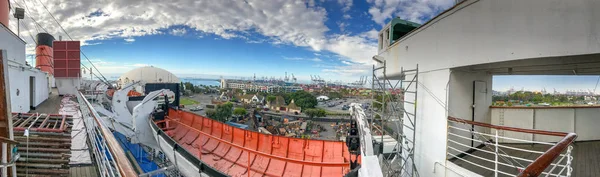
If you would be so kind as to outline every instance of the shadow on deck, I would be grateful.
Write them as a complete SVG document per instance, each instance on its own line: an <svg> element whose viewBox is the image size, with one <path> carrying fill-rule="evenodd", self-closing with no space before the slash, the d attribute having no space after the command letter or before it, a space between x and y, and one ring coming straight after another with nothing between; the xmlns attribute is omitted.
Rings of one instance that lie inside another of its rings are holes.
<svg viewBox="0 0 600 177"><path fill-rule="evenodd" d="M58 113L60 106L62 97L59 96L56 88L53 88L52 91L47 100L46 100L36 107L35 110L30 110L29 113L37 113L54 114L58 114Z"/></svg>
<svg viewBox="0 0 600 177"><path fill-rule="evenodd" d="M573 145L573 150L572 154L573 158L572 165L573 171L572 176L600 176L600 141L587 141L585 142L575 142ZM452 162L464 168L483 176L494 176L493 171L482 168L459 159L452 160ZM521 158L533 160L538 156L537 154L507 149L502 149L509 155ZM494 169L494 163L493 163L467 155L462 158L487 168ZM509 145L512 147L538 151L546 151L550 146L537 144L535 145ZM506 172L515 175L519 173L515 167L504 166L499 164L498 167L500 171ZM494 155L492 154L481 151L475 151L471 155L488 159L494 160ZM500 158L499 161L506 164L512 164L518 167L525 166L530 163L519 160L508 162ZM554 173L560 171L558 166ZM484 150L491 150L487 147L483 147ZM507 176L509 175L500 174L497 176ZM522 165L517 164L517 162L521 163ZM547 172L550 169L546 169ZM564 171L563 174L567 174Z"/></svg>

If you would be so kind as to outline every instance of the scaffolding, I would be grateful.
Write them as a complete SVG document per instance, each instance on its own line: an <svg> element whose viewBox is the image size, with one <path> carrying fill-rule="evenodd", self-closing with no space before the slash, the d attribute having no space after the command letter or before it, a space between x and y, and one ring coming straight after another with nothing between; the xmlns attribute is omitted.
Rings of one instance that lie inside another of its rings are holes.
<svg viewBox="0 0 600 177"><path fill-rule="evenodd" d="M374 132L374 139L380 139L380 144L377 145L376 151L379 155L380 162L382 170L384 176L410 176L412 177L419 176L414 161L415 148L416 120L417 111L416 107L417 99L418 71L418 64L415 69L406 70L402 67L400 76L389 77L386 74L386 61L381 61L378 66L373 65L372 83L372 99L373 103L370 116L370 123L371 132ZM393 150L385 150L386 143L383 137L393 137L396 141Z"/></svg>

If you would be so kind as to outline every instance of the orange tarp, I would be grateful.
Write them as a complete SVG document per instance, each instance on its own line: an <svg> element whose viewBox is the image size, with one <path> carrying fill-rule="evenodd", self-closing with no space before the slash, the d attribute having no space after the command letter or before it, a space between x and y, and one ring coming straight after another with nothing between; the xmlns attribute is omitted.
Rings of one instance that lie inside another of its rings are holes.
<svg viewBox="0 0 600 177"><path fill-rule="evenodd" d="M232 176L284 176L289 177L312 176L319 177L342 176L348 172L350 165L349 152L344 142L317 140L310 140L269 135L233 127L223 123L188 112L170 109L167 120L167 134L188 151L205 163L220 171ZM250 174L246 173L250 168Z"/></svg>

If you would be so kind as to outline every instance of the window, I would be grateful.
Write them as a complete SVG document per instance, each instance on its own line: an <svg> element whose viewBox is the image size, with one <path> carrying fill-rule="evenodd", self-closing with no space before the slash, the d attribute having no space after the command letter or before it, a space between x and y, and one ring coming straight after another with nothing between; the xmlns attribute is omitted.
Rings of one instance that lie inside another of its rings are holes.
<svg viewBox="0 0 600 177"><path fill-rule="evenodd" d="M383 42L383 38L384 40L383 33L379 34L379 41L378 39L379 48L378 46L379 50L383 50L383 45L384 47Z"/></svg>

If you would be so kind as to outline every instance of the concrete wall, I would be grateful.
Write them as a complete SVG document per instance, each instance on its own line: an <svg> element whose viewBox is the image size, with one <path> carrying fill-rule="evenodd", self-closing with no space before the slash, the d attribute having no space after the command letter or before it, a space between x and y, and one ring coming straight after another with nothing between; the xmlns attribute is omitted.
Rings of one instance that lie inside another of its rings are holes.
<svg viewBox="0 0 600 177"><path fill-rule="evenodd" d="M534 58L600 53L600 43L597 39L600 34L600 12L596 9L600 8L600 0L572 0L568 1L552 0L467 0L456 7L429 22L392 45L391 49L380 51L381 55L387 60L388 68L388 76L399 72L401 67L411 67L419 64L421 71L426 71L495 62Z"/></svg>
<svg viewBox="0 0 600 177"><path fill-rule="evenodd" d="M581 141L600 140L600 129L597 128L600 123L600 107L592 107L588 108L550 108L536 109L532 108L528 109L500 108L492 108L492 112L491 116L492 120L492 124L529 129L565 132L575 132L578 136L576 141ZM536 135L521 133L506 131L499 131L499 134L509 137L530 140L548 142L555 142L561 139L560 137L541 135ZM515 142L513 141L499 141L502 142Z"/></svg>
<svg viewBox="0 0 600 177"><path fill-rule="evenodd" d="M480 84L475 91L476 97L475 114L474 121L481 122L490 123L490 111L489 107L492 101L492 75L482 72L468 72L457 70L452 70L450 76L448 100L449 116L451 116L467 120L472 120L473 118L473 84ZM471 141L449 135L448 138L466 145L471 145ZM452 133L467 137L471 137L471 133L453 129L449 129ZM471 126L466 124L450 122L450 125L467 130L471 128ZM489 128L475 127L478 132L489 133ZM459 145L452 145L452 147L459 149L464 152L470 148L463 147ZM473 142L474 148L482 143ZM448 151L454 154L460 154L455 151L450 150Z"/></svg>

